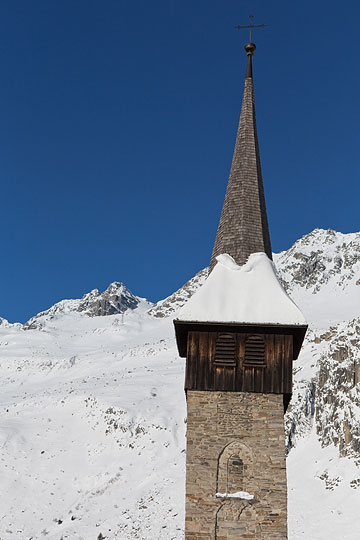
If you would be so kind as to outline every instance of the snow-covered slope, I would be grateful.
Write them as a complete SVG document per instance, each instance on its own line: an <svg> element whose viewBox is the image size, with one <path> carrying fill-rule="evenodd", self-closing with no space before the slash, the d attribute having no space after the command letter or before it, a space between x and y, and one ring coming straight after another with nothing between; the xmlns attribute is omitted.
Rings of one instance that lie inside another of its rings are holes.
<svg viewBox="0 0 360 540"><path fill-rule="evenodd" d="M173 295L154 306L130 293L123 284L114 283L103 293L93 291L79 300L63 301L30 320L24 327L0 321L0 454L1 476L0 505L0 540L17 539L82 540L110 539L183 540L185 439L184 361L177 356L172 321L179 309L205 280L206 268ZM360 520L357 514L360 501L360 413L359 405L360 357L360 233L345 235L331 231L315 230L275 257L280 279L311 325L302 353L294 366L294 395L286 418L288 455L289 500L289 539L294 540L347 540L360 538Z"/></svg>
<svg viewBox="0 0 360 540"><path fill-rule="evenodd" d="M174 344L171 319L155 319L146 314L147 304L119 315L90 317L78 312L68 312L43 322L41 329L0 328L1 383L0 394L0 443L1 447L0 538L35 539L45 538L57 540L68 538L90 540L99 538L179 538L183 519L185 408L183 389L183 360L178 358Z"/></svg>

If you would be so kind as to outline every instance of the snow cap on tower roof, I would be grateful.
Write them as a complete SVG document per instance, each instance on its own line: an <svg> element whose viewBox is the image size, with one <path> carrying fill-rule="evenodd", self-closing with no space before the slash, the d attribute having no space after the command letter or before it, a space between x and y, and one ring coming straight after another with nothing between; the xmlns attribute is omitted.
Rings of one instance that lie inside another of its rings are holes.
<svg viewBox="0 0 360 540"><path fill-rule="evenodd" d="M178 321L209 323L232 323L248 325L306 325L306 322L300 310L285 292L277 277L274 264L264 252L250 254L248 261L242 266L238 265L230 255L222 254L216 257L217 263L212 272L203 285L179 311Z"/></svg>

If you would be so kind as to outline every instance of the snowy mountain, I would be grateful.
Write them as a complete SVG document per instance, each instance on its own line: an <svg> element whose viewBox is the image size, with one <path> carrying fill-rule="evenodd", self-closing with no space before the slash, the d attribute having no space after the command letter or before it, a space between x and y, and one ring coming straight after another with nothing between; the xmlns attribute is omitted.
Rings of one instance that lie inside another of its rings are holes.
<svg viewBox="0 0 360 540"><path fill-rule="evenodd" d="M54 540L139 539L183 540L186 408L183 389L184 361L177 356L172 320L179 309L206 279L206 268L170 297L154 305L133 295L123 284L114 282L105 292L92 291L79 300L65 300L32 318L23 326L0 319L0 356L1 362L0 391L0 439L1 451L0 540ZM294 540L360 539L360 521L357 516L360 499L360 280L360 233L344 234L317 229L298 241L287 251L274 256L279 276L290 295L303 311L310 325L301 355L294 365L294 394L286 417L289 493L289 539Z"/></svg>
<svg viewBox="0 0 360 540"><path fill-rule="evenodd" d="M112 315L122 313L129 309L135 309L143 299L135 296L129 291L123 283L119 282L112 282L104 292L100 293L98 289L94 289L84 295L81 299L63 300L57 303L45 311L41 312L33 317L25 323L24 329L40 329L46 321L54 319L67 313L76 312L83 313L88 316L99 316Z"/></svg>
<svg viewBox="0 0 360 540"><path fill-rule="evenodd" d="M360 233L343 234L330 230L323 230L317 229L295 243L290 249L275 256L275 261L282 283L295 302L299 304L308 322L313 326L327 328L332 324L351 319L359 316L360 296Z"/></svg>

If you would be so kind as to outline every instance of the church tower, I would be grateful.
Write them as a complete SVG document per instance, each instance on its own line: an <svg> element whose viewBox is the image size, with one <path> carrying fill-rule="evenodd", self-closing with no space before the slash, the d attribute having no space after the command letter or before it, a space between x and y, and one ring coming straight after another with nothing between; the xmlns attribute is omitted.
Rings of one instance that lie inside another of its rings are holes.
<svg viewBox="0 0 360 540"><path fill-rule="evenodd" d="M174 323L180 356L186 357L185 389L187 398L186 513L185 540L233 540L244 539L285 540L287 536L287 493L283 415L290 400L292 389L292 361L298 357L307 326L301 312L286 294L278 280L273 264L262 178L255 116L252 59L256 47L252 42L245 45L247 64L243 99L231 170L207 280L182 309Z"/></svg>

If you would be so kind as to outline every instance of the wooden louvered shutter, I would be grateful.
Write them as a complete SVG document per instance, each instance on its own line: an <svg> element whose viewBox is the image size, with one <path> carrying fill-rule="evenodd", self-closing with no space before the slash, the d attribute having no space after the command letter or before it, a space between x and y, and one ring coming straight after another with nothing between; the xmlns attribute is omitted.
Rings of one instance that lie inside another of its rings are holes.
<svg viewBox="0 0 360 540"><path fill-rule="evenodd" d="M236 348L235 339L232 334L224 333L220 333L217 338L215 348L215 359L214 361L215 365L219 366L228 367L226 366L232 367L236 366Z"/></svg>
<svg viewBox="0 0 360 540"><path fill-rule="evenodd" d="M244 366L249 367L265 367L265 345L264 338L258 335L254 335L246 337L245 346L245 353Z"/></svg>

